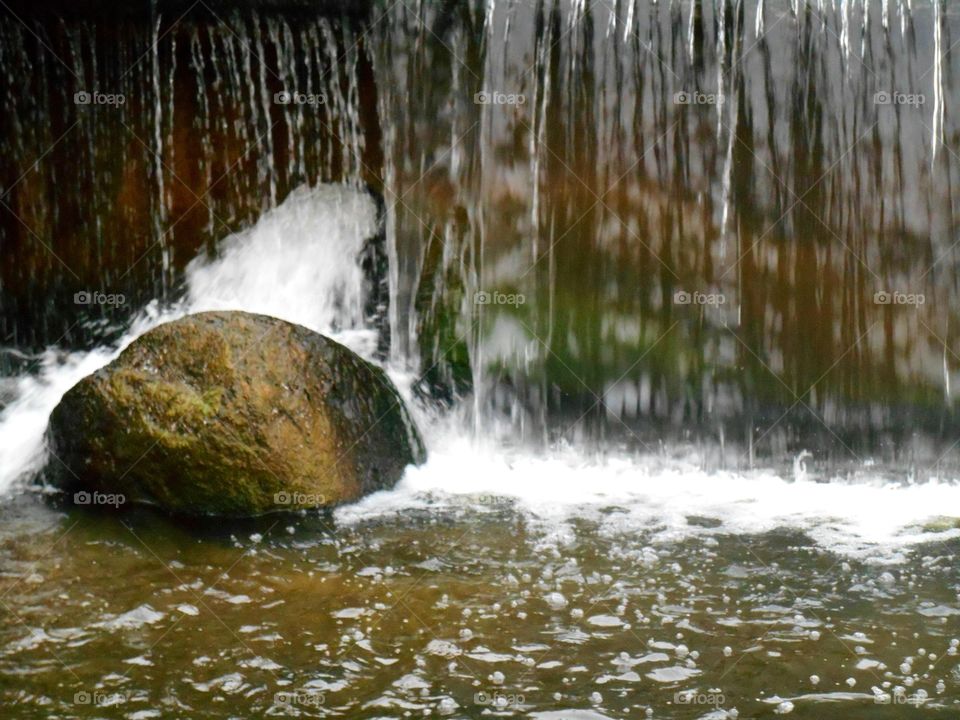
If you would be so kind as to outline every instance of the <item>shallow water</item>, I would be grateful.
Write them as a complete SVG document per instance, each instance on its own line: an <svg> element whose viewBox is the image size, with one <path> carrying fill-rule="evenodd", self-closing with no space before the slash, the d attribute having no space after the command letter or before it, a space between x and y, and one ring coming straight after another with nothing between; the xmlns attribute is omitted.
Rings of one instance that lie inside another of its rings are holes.
<svg viewBox="0 0 960 720"><path fill-rule="evenodd" d="M905 562L890 566L837 556L791 530L730 536L710 530L716 519L691 516L686 521L700 533L673 541L657 536L656 528L618 530L601 519L558 522L529 513L502 496L436 497L420 506L347 520L331 516L271 517L230 528L189 528L146 511L115 516L52 508L29 496L0 508L0 594L5 620L0 626L0 698L19 717L356 717L489 716L581 719L633 717L678 718L771 717L793 705L792 716L802 718L902 718L908 709L922 717L955 718L960 711L957 540L920 545ZM613 505L600 515L610 517L623 510Z"/></svg>

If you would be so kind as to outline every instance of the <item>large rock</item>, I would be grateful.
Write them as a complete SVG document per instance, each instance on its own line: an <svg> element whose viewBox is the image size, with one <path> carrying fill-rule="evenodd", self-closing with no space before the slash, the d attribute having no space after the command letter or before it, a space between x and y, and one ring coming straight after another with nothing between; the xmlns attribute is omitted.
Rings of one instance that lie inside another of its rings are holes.
<svg viewBox="0 0 960 720"><path fill-rule="evenodd" d="M420 437L397 391L383 371L336 342L303 327L273 318L240 312L210 312L189 316L156 328L137 339L114 361L70 389L52 414L48 439L55 457L50 464L56 482L69 489L123 495L126 501L153 503L177 513L243 516L284 509L334 505L395 484L408 464L423 462L424 452Z"/></svg>

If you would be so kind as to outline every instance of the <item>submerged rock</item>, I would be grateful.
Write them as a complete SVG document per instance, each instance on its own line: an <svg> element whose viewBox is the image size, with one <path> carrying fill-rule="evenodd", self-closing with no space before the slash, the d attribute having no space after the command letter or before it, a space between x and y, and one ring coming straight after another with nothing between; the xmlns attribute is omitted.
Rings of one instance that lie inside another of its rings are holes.
<svg viewBox="0 0 960 720"><path fill-rule="evenodd" d="M122 494L127 501L151 503L182 514L244 516L285 509L336 505L395 484L407 465L424 461L423 443L398 393L384 372L343 346L301 326L270 317L240 312L210 312L193 315L159 326L134 341L117 359L69 389L51 416L48 441L55 456L49 470L55 483L68 489Z"/></svg>

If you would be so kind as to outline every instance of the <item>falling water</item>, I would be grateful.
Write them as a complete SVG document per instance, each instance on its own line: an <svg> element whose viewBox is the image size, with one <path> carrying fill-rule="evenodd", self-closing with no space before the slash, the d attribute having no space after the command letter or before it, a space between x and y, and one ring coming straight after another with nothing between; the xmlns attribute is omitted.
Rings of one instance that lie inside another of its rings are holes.
<svg viewBox="0 0 960 720"><path fill-rule="evenodd" d="M933 73L933 112L931 136L931 167L935 163L938 149L944 142L943 134L944 106L942 68L943 59L942 36L943 27L941 0L933 0L934 63L932 67Z"/></svg>
<svg viewBox="0 0 960 720"><path fill-rule="evenodd" d="M18 216L48 245L48 254L11 215L0 227L4 240L32 241L21 284L8 266L2 282L21 290L3 303L2 325L11 345L89 350L123 340L144 306L182 302L191 258L215 255L221 239L247 228L300 185L336 181L382 192L385 241L382 276L365 295L363 316L388 315L376 352L417 380L417 397L463 420L474 438L497 437L508 445L566 446L646 454L664 446L692 450L706 469L782 465L814 446L809 475L854 474L868 462L938 474L956 460L949 447L959 426L951 394L955 256L950 188L954 159L935 149L954 133L948 100L957 93L949 52L957 21L936 4L894 5L898 22L885 22L888 5L845 3L604 3L557 0L534 5L506 0L469 10L395 4L369 29L326 16L295 22L282 14L224 11L222 16L153 14L149 22L123 28L137 41L121 52L106 52L107 34L81 22L51 33L50 46L72 60L66 68L35 43L28 27L12 23L0 29L12 144L3 175ZM73 294L86 289L125 293L128 304L112 309L74 306ZM85 88L122 93L121 105L77 106L72 94ZM14 386L36 370L13 353L3 354ZM253 278L240 274L216 291L234 305ZM52 209L42 200L64 176L73 184ZM17 73L47 89L30 95L13 91ZM925 299L905 307L875 300L885 292ZM17 182L23 168L53 145L49 158ZM930 93L930 109L900 100ZM716 304L683 304L684 296L718 298ZM272 313L290 305L279 292ZM916 138L934 138L926 155Z"/></svg>
<svg viewBox="0 0 960 720"><path fill-rule="evenodd" d="M888 459L929 452L901 430L913 426L948 440L958 420L952 406L942 406L942 343L925 328L954 304L949 200L928 203L929 157L919 157L913 137L928 133L929 110L906 97L929 93L936 115L944 108L940 55L918 38L957 33L955 23L930 5L895 8L911 25L884 24L882 5L846 3L691 4L677 21L678 4L628 3L616 5L557 1L533 8L520 3L486 3L480 28L425 5L413 22L410 8L398 7L378 30L381 117L423 118L403 130L421 162L411 163L405 144L385 143L389 227L398 265L394 332L410 363L429 372L429 393L470 393L474 427L489 428L504 420L511 438L569 440L610 436L644 447L672 428L677 437L713 443L722 435L775 456L813 441L842 463L880 452ZM677 290L721 294L727 303L694 311L671 302ZM471 297L478 289L526 296L522 306L475 306ZM925 296L926 304L907 308L878 305L874 295L888 291ZM525 103L475 104L473 94L482 91L524 95ZM483 35L482 58L470 63L472 48L452 41L455 31ZM430 86L395 60L398 54L432 71ZM888 251L892 242L916 248L905 262ZM472 383L465 390L458 364L465 354ZM473 156L454 171L448 157ZM713 117L713 140L704 141L705 123ZM441 237L443 262L430 258ZM934 131L949 136L949 116Z"/></svg>
<svg viewBox="0 0 960 720"><path fill-rule="evenodd" d="M92 323L75 321L74 293L95 290L126 295L128 313L154 298L173 299L186 262L226 234L249 224L302 183L341 181L356 185L375 183L374 161L365 148L371 117L362 122L360 79L366 60L356 48L358 35L348 22L321 17L298 23L236 11L212 18L199 12L181 17L155 10L147 24L120 18L96 24L72 21L46 27L41 19L3 24L0 41L7 71L0 91L8 110L8 143L2 169L10 211L0 224L1 242L28 244L42 250L4 268L3 284L24 289L0 305L3 336L39 348L54 341L83 346L97 341L105 325L116 333L124 320L121 313L104 314L99 308L81 308ZM56 210L47 216L43 199L63 188L69 178L71 193L58 196ZM123 98L120 102L76 102L76 92ZM22 118L37 118L35 131L16 130ZM114 32L126 35L130 47L115 48ZM25 94L20 78L29 78L34 87Z"/></svg>

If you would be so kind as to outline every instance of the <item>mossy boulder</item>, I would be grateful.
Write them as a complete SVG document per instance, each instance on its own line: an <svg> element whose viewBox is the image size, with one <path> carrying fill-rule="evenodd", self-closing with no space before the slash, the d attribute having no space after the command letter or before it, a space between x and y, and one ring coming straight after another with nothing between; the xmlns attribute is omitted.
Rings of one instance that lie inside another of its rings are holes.
<svg viewBox="0 0 960 720"><path fill-rule="evenodd" d="M423 444L401 398L384 372L336 342L303 327L274 318L241 312L209 312L188 316L155 328L134 341L112 363L82 380L67 392L52 414L48 433L53 481L69 490L121 494L127 502L153 503L178 514L248 516L278 510L336 505L395 484L407 465L423 462Z"/></svg>

